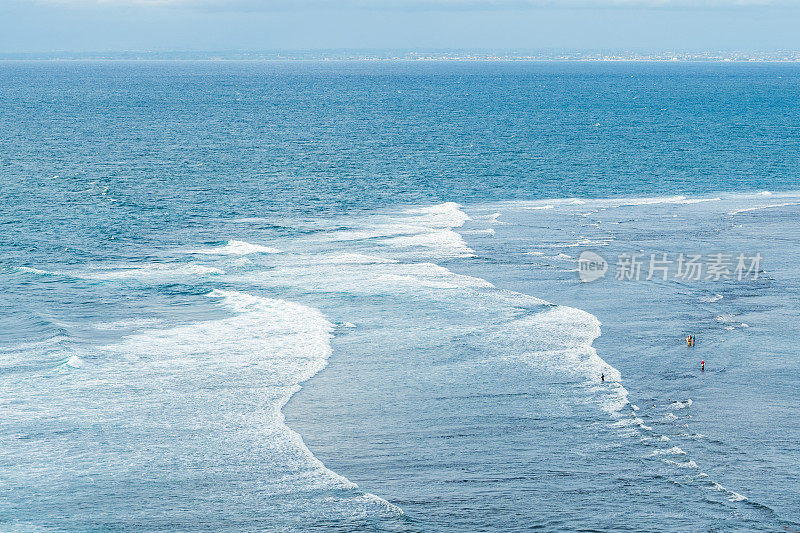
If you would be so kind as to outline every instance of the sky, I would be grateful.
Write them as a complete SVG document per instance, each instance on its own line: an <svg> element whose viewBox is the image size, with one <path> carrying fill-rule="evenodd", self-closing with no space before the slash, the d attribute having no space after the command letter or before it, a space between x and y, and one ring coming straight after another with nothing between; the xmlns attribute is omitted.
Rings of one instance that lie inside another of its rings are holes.
<svg viewBox="0 0 800 533"><path fill-rule="evenodd" d="M742 50L749 51L800 50L800 0L0 0L0 53L46 52L191 51L247 51L315 49L393 49L416 50L445 49L538 49L660 51Z"/></svg>

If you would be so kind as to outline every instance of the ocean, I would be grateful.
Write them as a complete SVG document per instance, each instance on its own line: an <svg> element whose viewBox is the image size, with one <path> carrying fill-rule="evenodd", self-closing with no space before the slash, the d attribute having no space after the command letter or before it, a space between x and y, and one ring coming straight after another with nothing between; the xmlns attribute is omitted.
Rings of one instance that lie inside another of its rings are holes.
<svg viewBox="0 0 800 533"><path fill-rule="evenodd" d="M0 63L0 292L0 531L800 531L800 359L795 341L800 333L800 186L800 66L774 63L264 61L9 61Z"/></svg>

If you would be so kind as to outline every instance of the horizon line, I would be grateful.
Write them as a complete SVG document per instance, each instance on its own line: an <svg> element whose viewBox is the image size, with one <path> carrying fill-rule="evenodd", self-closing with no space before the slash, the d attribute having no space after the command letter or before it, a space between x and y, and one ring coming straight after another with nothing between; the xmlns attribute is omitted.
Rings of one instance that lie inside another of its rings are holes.
<svg viewBox="0 0 800 533"><path fill-rule="evenodd" d="M78 61L82 60L109 61L331 61L522 61L624 62L632 61L669 62L776 62L787 63L800 62L800 50L789 49L765 50L743 50L739 49L711 50L678 50L589 48L583 49L549 48L527 49L495 48L435 48L421 49L399 48L289 48L283 49L243 50L139 50L73 51L65 50L0 52L0 61Z"/></svg>

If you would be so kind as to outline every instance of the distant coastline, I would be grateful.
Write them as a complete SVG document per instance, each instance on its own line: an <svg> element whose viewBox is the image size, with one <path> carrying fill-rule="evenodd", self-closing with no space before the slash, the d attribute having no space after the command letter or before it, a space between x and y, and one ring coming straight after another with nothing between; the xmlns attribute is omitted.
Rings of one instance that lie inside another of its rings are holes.
<svg viewBox="0 0 800 533"><path fill-rule="evenodd" d="M82 52L57 51L45 52L0 52L0 60L78 60L211 61L217 60L222 61L530 61L553 62L559 61L592 62L778 62L792 63L800 62L800 50L756 51L659 51L553 50L525 51L505 50L362 50L339 49L333 50L217 51L114 51Z"/></svg>

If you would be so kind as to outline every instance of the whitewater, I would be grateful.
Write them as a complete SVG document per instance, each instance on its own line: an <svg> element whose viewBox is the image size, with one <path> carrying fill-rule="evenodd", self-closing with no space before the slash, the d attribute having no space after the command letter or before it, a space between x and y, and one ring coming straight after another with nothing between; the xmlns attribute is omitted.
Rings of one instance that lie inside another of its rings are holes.
<svg viewBox="0 0 800 533"><path fill-rule="evenodd" d="M19 487L45 479L68 492L57 501L43 501L37 507L44 524L56 519L67 508L85 505L84 494L98 491L107 495L91 522L73 521L74 528L123 517L130 527L162 508L160 527L199 527L184 515L171 516L159 490L229 516L230 524L258 524L256 517L243 522L225 500L211 500L213 485L198 491L195 480L217 477L247 501L291 515L290 523L415 528L392 495L361 488L347 478L347 473L329 470L286 423L282 410L302 384L323 370L334 353L330 340L365 329L374 353L394 335L396 344L445 346L460 339L470 345L469 355L451 364L454 388L469 387L457 377L469 374L469 380L487 378L498 368L527 368L522 377L563 398L550 408L586 409L592 425L607 425L598 433L641 442L646 452L627 451L677 470L675 477L688 470L692 484L726 500L751 504L746 497L724 486L703 470L701 462L640 416L619 370L602 359L593 344L602 334L600 321L592 314L497 286L477 276L460 274L438 263L475 260L477 253L457 230L476 239L492 239L490 233L464 229L464 226L501 228L514 225L508 212L551 213L532 204L493 205L474 210L474 220L462 206L452 203L368 215L347 221L331 220L326 229L268 245L233 240L204 248L170 252L177 260L136 267L127 264L54 271L17 266L16 275L34 282L42 278L161 287L176 282L218 286L197 293L209 301L207 312L221 317L181 325L162 325L156 318L98 322L91 327L100 332L115 332L120 340L88 347L84 342L64 353L61 333L44 344L58 343L43 351L32 374L45 385L32 393L27 381L4 380L5 397L23 399L5 405L14 432L6 439L6 480ZM691 205L685 198L588 201L595 213L634 206ZM5 369L22 363L33 347L23 343L8 353ZM671 402L663 420L675 419L674 413L692 406L692 399ZM143 490L133 488L118 493L114 488L122 479L138 478ZM620 237L580 237L582 245L602 244ZM586 213L587 202L561 202L561 208ZM386 324L387 310L402 304L409 309ZM131 509L127 495L132 489L141 503ZM290 293L300 300L266 296L277 291ZM575 245L569 238L559 244L567 250ZM37 448L27 444L50 434ZM761 514L774 513L762 504L756 504ZM76 326L66 321L59 326L67 332ZM538 242L543 247L558 247L558 242Z"/></svg>
<svg viewBox="0 0 800 533"><path fill-rule="evenodd" d="M2 166L0 218L0 530L383 531L753 531L800 530L798 462L798 249L797 136L799 71L790 64L561 64L454 62L18 62L0 64ZM647 277L651 257L733 257L761 257L756 279ZM585 251L608 262L608 273L595 281L580 281L578 262ZM642 279L616 279L624 258L641 258Z"/></svg>

